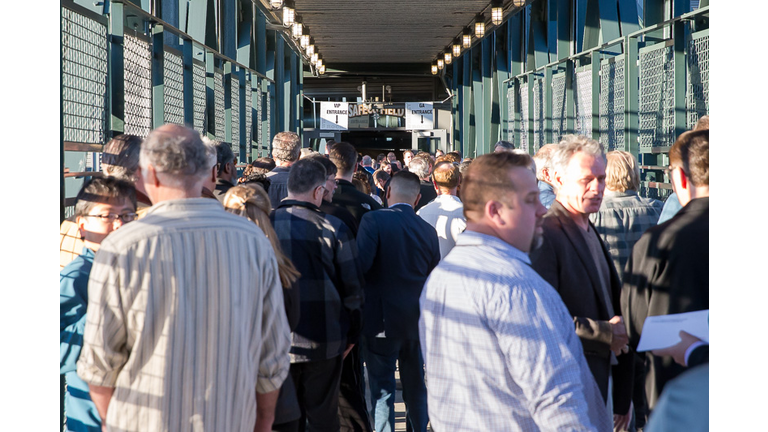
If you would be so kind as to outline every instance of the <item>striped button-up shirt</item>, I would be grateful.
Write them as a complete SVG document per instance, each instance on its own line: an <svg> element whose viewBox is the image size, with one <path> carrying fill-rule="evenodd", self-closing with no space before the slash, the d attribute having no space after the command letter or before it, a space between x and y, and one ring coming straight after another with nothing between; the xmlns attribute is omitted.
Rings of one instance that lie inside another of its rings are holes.
<svg viewBox="0 0 768 432"><path fill-rule="evenodd" d="M617 192L606 190L599 211L590 215L590 219L595 226L596 231L601 237L622 280L625 266L635 244L646 230L656 225L662 210L663 203L655 199L640 197L636 191Z"/></svg>
<svg viewBox="0 0 768 432"><path fill-rule="evenodd" d="M256 414L256 392L265 393L279 389L289 370L290 332L284 310L281 285L273 249L261 230L248 220L225 212L219 202L204 198L165 201L153 206L144 218L125 226L107 237L96 254L88 286L89 300L83 347L77 367L77 375L90 384L115 388L109 406L106 422L109 431L253 431Z"/></svg>
<svg viewBox="0 0 768 432"><path fill-rule="evenodd" d="M613 423L584 357L581 344L573 329L572 319L557 292L531 268L528 255L497 238L471 231L459 235L456 245L430 275L420 298L421 317L419 323L421 344L426 365L429 415L433 428L440 431L611 431Z"/></svg>

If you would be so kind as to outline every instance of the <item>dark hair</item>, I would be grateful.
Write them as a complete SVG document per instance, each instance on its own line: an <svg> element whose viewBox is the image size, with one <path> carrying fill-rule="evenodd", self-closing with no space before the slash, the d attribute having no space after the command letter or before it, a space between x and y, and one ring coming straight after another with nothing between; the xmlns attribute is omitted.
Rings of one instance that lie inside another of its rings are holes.
<svg viewBox="0 0 768 432"><path fill-rule="evenodd" d="M377 169L373 174L374 179L375 179L385 184L388 179L389 181L390 176L387 172L380 169Z"/></svg>
<svg viewBox="0 0 768 432"><path fill-rule="evenodd" d="M349 142L337 142L330 151L329 158L336 166L338 170L338 174L342 176L346 176L353 173L357 160L357 151Z"/></svg>
<svg viewBox="0 0 768 432"><path fill-rule="evenodd" d="M515 185L511 182L510 174L511 168L520 167L527 169L532 160L528 154L501 152L485 154L476 158L465 172L462 181L462 201L464 205L464 215L469 219L468 212L475 211L482 211L486 203L491 200L498 200L503 202L505 192L515 190Z"/></svg>
<svg viewBox="0 0 768 432"><path fill-rule="evenodd" d="M102 154L102 170L106 175L121 178L133 182L135 181L135 175L139 167L139 162L142 139L138 136L127 134L122 134L112 139L104 146Z"/></svg>
<svg viewBox="0 0 768 432"><path fill-rule="evenodd" d="M508 141L503 140L499 140L495 145L494 148L494 152L503 150L505 151L510 150L514 150L515 148L514 144Z"/></svg>
<svg viewBox="0 0 768 432"><path fill-rule="evenodd" d="M313 158L320 162L326 170L326 177L332 175L336 175L338 170L335 164L323 155L318 153L315 153L307 157Z"/></svg>
<svg viewBox="0 0 768 432"><path fill-rule="evenodd" d="M673 145L669 152L670 166L677 166L681 167L690 181L695 186L709 186L709 160L708 156L709 144L709 129L700 129L702 130L689 131L682 134Z"/></svg>
<svg viewBox="0 0 768 432"><path fill-rule="evenodd" d="M224 166L229 163L234 162L235 157L230 143L220 141L216 141L214 146L216 150L217 156L217 174L220 175Z"/></svg>
<svg viewBox="0 0 768 432"><path fill-rule="evenodd" d="M302 194L311 191L318 186L325 184L327 177L326 171L322 164L315 158L305 158L299 160L292 165L289 173L288 184L288 191L293 194Z"/></svg>
<svg viewBox="0 0 768 432"><path fill-rule="evenodd" d="M94 206L100 204L120 204L125 198L129 201L135 210L137 205L136 192L134 185L129 181L112 176L94 178L84 183L77 195L75 207L75 216L78 217L90 214Z"/></svg>
<svg viewBox="0 0 768 432"><path fill-rule="evenodd" d="M393 194L403 197L415 200L420 192L420 178L415 174L408 171L399 171L393 175L389 186Z"/></svg>
<svg viewBox="0 0 768 432"><path fill-rule="evenodd" d="M244 177L240 184L246 185L251 184L258 184L262 186L264 190L268 192L271 184L271 180L266 176L266 173L254 172Z"/></svg>

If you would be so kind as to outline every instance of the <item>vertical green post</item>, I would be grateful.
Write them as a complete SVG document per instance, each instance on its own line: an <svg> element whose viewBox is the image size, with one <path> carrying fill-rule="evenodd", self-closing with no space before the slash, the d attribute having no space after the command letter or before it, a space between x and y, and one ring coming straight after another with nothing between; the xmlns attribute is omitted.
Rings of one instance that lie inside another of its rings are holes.
<svg viewBox="0 0 768 432"><path fill-rule="evenodd" d="M285 110L284 106L287 99L285 95L285 67L284 42L280 34L275 34L275 54L274 58L275 66L274 75L275 83L274 90L275 88L274 101L276 108L273 113L276 127L275 133L287 130L285 126Z"/></svg>
<svg viewBox="0 0 768 432"><path fill-rule="evenodd" d="M152 90L152 127L156 128L164 124L164 55L163 26L159 24L155 24L152 28L152 53L151 68Z"/></svg>
<svg viewBox="0 0 768 432"><path fill-rule="evenodd" d="M638 40L635 38L626 37L624 42L625 46L625 132L625 140L626 150L632 154L639 162L639 145L638 141L639 121L639 69L637 63L639 56Z"/></svg>
<svg viewBox="0 0 768 432"><path fill-rule="evenodd" d="M251 106L246 106L246 91L250 91L250 89L246 89L246 70L239 67L237 72L239 85L237 90L239 94L238 100L239 104L239 143L238 143L240 150L239 154L240 156L238 163L246 163L250 162L247 152L247 146L250 133L247 129L246 118L247 110L251 110Z"/></svg>
<svg viewBox="0 0 768 432"><path fill-rule="evenodd" d="M183 99L184 109L183 113L184 119L184 123L190 125L194 125L194 76L193 72L194 68L194 47L193 42L189 39L184 39L182 49L183 73Z"/></svg>
<svg viewBox="0 0 768 432"><path fill-rule="evenodd" d="M552 67L547 67L544 72L543 92L544 108L544 144L548 144L553 142L553 124L552 87Z"/></svg>
<svg viewBox="0 0 768 432"><path fill-rule="evenodd" d="M474 142L475 138L474 134L473 119L474 109L473 111L472 78L472 70L473 54L472 49L469 49L464 56L463 69L463 105L462 110L463 116L462 144L465 157L474 157Z"/></svg>
<svg viewBox="0 0 768 432"><path fill-rule="evenodd" d="M678 21L673 24L674 50L674 99L675 113L674 117L675 129L675 134L673 140L687 130L687 120L686 116L687 108L686 99L687 87L686 70L687 72L686 57L686 51L687 39L685 30L686 22L682 21ZM674 143L669 141L668 145L672 145Z"/></svg>
<svg viewBox="0 0 768 432"><path fill-rule="evenodd" d="M215 97L215 75L214 71L215 67L215 58L213 53L205 50L206 85L206 115L207 121L205 125L205 132L208 137L212 139L221 139L221 137L216 137L215 120L216 116Z"/></svg>
<svg viewBox="0 0 768 432"><path fill-rule="evenodd" d="M482 140L477 143L477 155L481 155L490 152L491 142L494 138L494 128L498 134L497 129L493 127L492 115L493 105L493 73L492 66L493 44L492 35L491 35L482 40L481 48L481 68L482 80L481 84L482 110L482 118L480 123L482 130Z"/></svg>
<svg viewBox="0 0 768 432"><path fill-rule="evenodd" d="M109 87L109 99L111 103L109 126L111 138L124 132L125 110L124 93L125 89L124 76L124 5L121 3L112 3L109 24L110 51L110 60L108 65Z"/></svg>
<svg viewBox="0 0 768 432"><path fill-rule="evenodd" d="M232 142L233 137L232 124L232 74L236 73L231 62L225 60L223 67L224 106L224 140L234 146L238 144Z"/></svg>
<svg viewBox="0 0 768 432"><path fill-rule="evenodd" d="M566 60L565 82L566 92L565 99L566 99L564 103L566 107L566 133L569 134L575 132L575 64L574 60Z"/></svg>
<svg viewBox="0 0 768 432"><path fill-rule="evenodd" d="M526 78L526 82L528 98L528 106L527 133L528 153L532 155L535 153L534 142L534 124L535 126L534 117L534 74L529 74Z"/></svg>

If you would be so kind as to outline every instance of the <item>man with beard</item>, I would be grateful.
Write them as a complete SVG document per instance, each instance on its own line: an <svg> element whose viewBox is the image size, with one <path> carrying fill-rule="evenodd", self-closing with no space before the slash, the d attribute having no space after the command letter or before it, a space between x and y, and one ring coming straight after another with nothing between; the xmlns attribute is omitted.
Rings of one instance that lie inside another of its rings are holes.
<svg viewBox="0 0 768 432"><path fill-rule="evenodd" d="M509 430L585 430L612 431L612 422L585 359L569 313L558 293L530 267L529 251L542 232L542 218L547 210L541 205L535 175L529 170L530 156L508 152L482 155L472 163L462 181L467 230L458 236L456 245L431 273L420 298L419 330L429 386L428 399L429 414L434 430L488 431Z"/></svg>
<svg viewBox="0 0 768 432"><path fill-rule="evenodd" d="M598 142L583 136L567 135L553 155L554 178L557 195L543 222L543 241L541 246L531 251L532 266L560 295L572 317L576 333L581 340L585 357L610 412L614 412L616 425L620 430L629 424L634 365L632 356L622 355L628 351L628 339L621 314L620 301L621 284L612 260L588 215L599 211L605 189L606 159L602 148Z"/></svg>

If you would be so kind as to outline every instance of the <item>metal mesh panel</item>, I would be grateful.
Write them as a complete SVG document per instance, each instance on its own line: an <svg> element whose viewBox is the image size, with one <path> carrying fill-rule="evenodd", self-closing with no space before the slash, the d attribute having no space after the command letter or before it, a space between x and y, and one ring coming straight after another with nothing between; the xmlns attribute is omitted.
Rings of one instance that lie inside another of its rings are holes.
<svg viewBox="0 0 768 432"><path fill-rule="evenodd" d="M152 94L151 71L151 57L150 44L134 36L126 34L124 38L124 79L125 93L124 97L125 121L124 132L142 137L146 137L152 129Z"/></svg>
<svg viewBox="0 0 768 432"><path fill-rule="evenodd" d="M265 99L263 94L261 91L262 81L257 78L256 93L255 91L254 97L256 97L256 137L255 141L258 148L259 155L260 157L264 139L262 134L263 132L262 124L264 113L263 105Z"/></svg>
<svg viewBox="0 0 768 432"><path fill-rule="evenodd" d="M527 82L521 80L520 83L521 124L520 131L521 140L520 145L520 149L527 151L529 146L528 139L529 112L528 107L528 89Z"/></svg>
<svg viewBox="0 0 768 432"><path fill-rule="evenodd" d="M108 70L107 27L96 21L64 8L62 12L61 36L62 40L61 53L63 113L63 129L65 141L89 143L104 143L107 117L107 76Z"/></svg>
<svg viewBox="0 0 768 432"><path fill-rule="evenodd" d="M507 139L510 143L514 144L514 121L516 116L515 109L515 97L514 86L510 85L507 90L508 112L508 118Z"/></svg>
<svg viewBox="0 0 768 432"><path fill-rule="evenodd" d="M272 137L271 124L271 114L272 110L271 105L271 95L270 91L265 91L265 97L266 101L264 106L266 111L266 136L267 142L263 144L265 144L265 148L269 149L270 145L270 141Z"/></svg>
<svg viewBox="0 0 768 432"><path fill-rule="evenodd" d="M565 73L560 73L552 76L552 118L553 137L555 142L559 142L566 133L567 124L566 101Z"/></svg>
<svg viewBox="0 0 768 432"><path fill-rule="evenodd" d="M640 80L639 133L639 144L640 150L648 150L653 147L671 145L674 140L674 116L675 112L674 97L674 74L673 49L671 46L640 53L640 63L639 76Z"/></svg>
<svg viewBox="0 0 768 432"><path fill-rule="evenodd" d="M239 158L240 146L240 105L239 78L234 72L230 74L231 100L231 129L232 141L231 141L233 153Z"/></svg>
<svg viewBox="0 0 768 432"><path fill-rule="evenodd" d="M205 66L195 62L193 65L193 92L194 114L194 127L200 134L204 133L206 120L206 79Z"/></svg>
<svg viewBox="0 0 768 432"><path fill-rule="evenodd" d="M533 97L534 111L533 115L534 121L534 130L533 151L535 152L544 145L544 102L543 79L538 78L533 80Z"/></svg>
<svg viewBox="0 0 768 432"><path fill-rule="evenodd" d="M169 123L184 124L183 71L183 61L181 56L166 51L164 54L164 122Z"/></svg>
<svg viewBox="0 0 768 432"><path fill-rule="evenodd" d="M219 71L214 71L215 119L215 134L217 140L225 140L225 90L223 84L223 74Z"/></svg>
<svg viewBox="0 0 768 432"><path fill-rule="evenodd" d="M624 139L625 75L625 60L621 58L613 62L605 62L601 65L600 94L600 105L599 109L600 117L600 142L606 151L619 150L626 150Z"/></svg>
<svg viewBox="0 0 768 432"><path fill-rule="evenodd" d="M708 114L709 110L708 88L709 68L709 37L707 35L697 38L691 39L688 44L687 61L687 80L688 84L687 95L687 129L692 129L700 117Z"/></svg>
<svg viewBox="0 0 768 432"><path fill-rule="evenodd" d="M245 126L244 130L246 135L245 134L246 148L246 156L250 156L252 153L252 111L253 113L252 104L252 99L251 80L246 79L245 84L245 102L244 106L245 112Z"/></svg>
<svg viewBox="0 0 768 432"><path fill-rule="evenodd" d="M586 70L581 72L576 72L576 84L577 90L575 95L576 103L576 133L591 138L592 134L592 74L591 70Z"/></svg>

